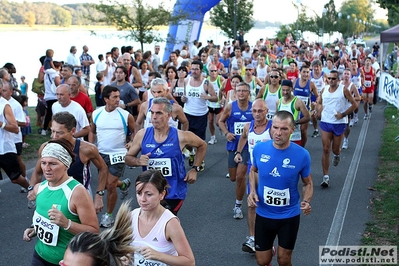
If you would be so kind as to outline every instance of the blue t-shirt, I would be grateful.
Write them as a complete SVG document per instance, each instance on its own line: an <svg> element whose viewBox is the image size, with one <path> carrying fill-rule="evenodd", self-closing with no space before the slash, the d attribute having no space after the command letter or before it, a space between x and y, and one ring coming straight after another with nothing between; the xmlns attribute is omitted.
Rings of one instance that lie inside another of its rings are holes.
<svg viewBox="0 0 399 266"><path fill-rule="evenodd" d="M227 141L226 145L226 149L229 151L236 151L237 149L238 143L243 131L244 127L245 124L251 122L253 119L251 108L252 108L252 102L249 102L247 110L241 110L238 106L238 102L233 100L232 105L232 109L229 117L226 121L227 123L227 127L228 131L234 134L235 134L235 140L231 141ZM246 143L244 149L248 149L248 145Z"/></svg>
<svg viewBox="0 0 399 266"><path fill-rule="evenodd" d="M254 148L253 153L253 164L258 170L258 183L257 192L259 199L258 206L255 211L260 216L273 219L284 219L293 217L300 214L300 195L298 189L298 183L301 177L306 179L311 173L311 160L309 152L297 144L291 142L289 147L283 150L276 149L273 145L273 141L259 142Z"/></svg>
<svg viewBox="0 0 399 266"><path fill-rule="evenodd" d="M311 96L310 79L309 79L304 87L302 87L299 85L300 79L297 79L295 83L294 90L294 95L301 99L305 104L308 109L310 108L310 98Z"/></svg>
<svg viewBox="0 0 399 266"><path fill-rule="evenodd" d="M158 143L154 138L154 127L148 127L145 132L142 143L142 147L141 154L145 154L150 153L148 164L148 167L143 167L143 171L150 169L160 170L167 180L170 187L168 190L168 195L164 198L169 199L185 199L187 192L187 184L184 180L186 173L184 161L184 157L180 148L178 136L178 129L170 127L168 135L164 142Z"/></svg>

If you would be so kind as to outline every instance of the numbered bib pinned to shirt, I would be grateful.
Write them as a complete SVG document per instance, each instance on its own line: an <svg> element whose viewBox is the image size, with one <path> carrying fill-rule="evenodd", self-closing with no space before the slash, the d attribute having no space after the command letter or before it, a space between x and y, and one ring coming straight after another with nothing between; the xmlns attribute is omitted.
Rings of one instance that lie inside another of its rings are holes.
<svg viewBox="0 0 399 266"><path fill-rule="evenodd" d="M281 190L272 188L265 186L264 187L264 203L270 206L278 207L282 207L290 205L290 193L289 188L288 188Z"/></svg>
<svg viewBox="0 0 399 266"><path fill-rule="evenodd" d="M168 176L172 176L171 158L150 158L148 162L148 169L160 170L162 174L166 177Z"/></svg>
<svg viewBox="0 0 399 266"><path fill-rule="evenodd" d="M168 266L168 265L162 262L154 260L149 260L145 259L143 255L138 252L135 252L134 255L134 266Z"/></svg>
<svg viewBox="0 0 399 266"><path fill-rule="evenodd" d="M187 96L190 97L196 98L200 98L201 94L201 88L197 87L195 88L191 87L188 92Z"/></svg>
<svg viewBox="0 0 399 266"><path fill-rule="evenodd" d="M247 122L235 122L234 125L234 134L237 135L242 135L244 128L244 127Z"/></svg>
<svg viewBox="0 0 399 266"><path fill-rule="evenodd" d="M113 153L109 154L110 162L111 165L122 163L125 163L125 157L126 153L122 152L118 152L120 153Z"/></svg>
<svg viewBox="0 0 399 266"><path fill-rule="evenodd" d="M33 222L34 228L38 238L43 244L51 246L56 246L58 241L59 233L59 226L53 223L48 219L35 211L33 217Z"/></svg>

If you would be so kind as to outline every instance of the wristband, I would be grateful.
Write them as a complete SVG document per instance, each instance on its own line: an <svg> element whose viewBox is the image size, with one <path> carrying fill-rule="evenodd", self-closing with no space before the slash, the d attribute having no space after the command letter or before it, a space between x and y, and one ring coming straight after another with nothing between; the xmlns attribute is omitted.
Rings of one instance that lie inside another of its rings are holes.
<svg viewBox="0 0 399 266"><path fill-rule="evenodd" d="M343 116L341 117L346 117L348 115L344 112L340 114Z"/></svg>
<svg viewBox="0 0 399 266"><path fill-rule="evenodd" d="M225 135L225 138L229 132L227 132L223 135Z"/></svg>
<svg viewBox="0 0 399 266"><path fill-rule="evenodd" d="M68 225L66 228L62 228L66 231L69 230L71 226L72 222L69 218L68 221Z"/></svg>
<svg viewBox="0 0 399 266"><path fill-rule="evenodd" d="M4 129L6 125L6 122L5 121L3 122L2 123L1 129Z"/></svg>
<svg viewBox="0 0 399 266"><path fill-rule="evenodd" d="M308 203L310 206L310 202L306 200L303 200L303 202Z"/></svg>

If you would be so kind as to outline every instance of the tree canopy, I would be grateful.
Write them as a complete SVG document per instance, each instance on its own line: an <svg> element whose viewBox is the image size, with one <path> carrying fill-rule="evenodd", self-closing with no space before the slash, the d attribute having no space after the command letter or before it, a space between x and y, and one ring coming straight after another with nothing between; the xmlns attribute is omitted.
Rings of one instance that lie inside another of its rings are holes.
<svg viewBox="0 0 399 266"><path fill-rule="evenodd" d="M253 11L253 0L223 0L211 10L210 17L211 24L217 27L219 27L226 37L233 39L237 38L238 31L242 30L247 32L254 27L255 23L252 17ZM237 32L234 32L234 11L236 10L236 27ZM236 9L234 8L236 2Z"/></svg>

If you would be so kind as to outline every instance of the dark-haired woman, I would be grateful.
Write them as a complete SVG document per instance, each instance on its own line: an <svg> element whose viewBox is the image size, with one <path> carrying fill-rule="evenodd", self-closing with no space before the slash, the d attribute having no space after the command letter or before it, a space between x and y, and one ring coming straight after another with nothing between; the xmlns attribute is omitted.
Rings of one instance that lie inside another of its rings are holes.
<svg viewBox="0 0 399 266"><path fill-rule="evenodd" d="M163 265L186 266L195 265L195 261L193 253L183 230L177 217L161 205L161 202L167 194L168 183L159 170L147 170L139 175L136 180L136 191L137 201L140 207L132 211L133 242L130 244L137 249L134 254L135 265L148 265L145 263L155 263L153 265Z"/></svg>

